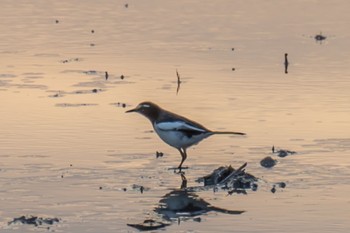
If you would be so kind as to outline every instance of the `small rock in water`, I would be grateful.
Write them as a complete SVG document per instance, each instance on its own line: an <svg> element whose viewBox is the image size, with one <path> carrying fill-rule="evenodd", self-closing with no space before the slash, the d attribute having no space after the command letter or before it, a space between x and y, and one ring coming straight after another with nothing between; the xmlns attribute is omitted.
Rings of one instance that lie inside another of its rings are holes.
<svg viewBox="0 0 350 233"><path fill-rule="evenodd" d="M254 183L253 183L251 188L253 192L254 191L257 191L258 187L258 184Z"/></svg>
<svg viewBox="0 0 350 233"><path fill-rule="evenodd" d="M123 80L125 78L124 75L121 75L120 79L121 78Z"/></svg>
<svg viewBox="0 0 350 233"><path fill-rule="evenodd" d="M272 193L275 193L276 191L275 185L274 184L271 190Z"/></svg>
<svg viewBox="0 0 350 233"><path fill-rule="evenodd" d="M269 156L267 157L266 157L260 161L260 165L266 168L271 168L276 165L276 160Z"/></svg>
<svg viewBox="0 0 350 233"><path fill-rule="evenodd" d="M284 182L278 182L280 183L276 183L278 184L280 188L285 188L286 187L286 183Z"/></svg>

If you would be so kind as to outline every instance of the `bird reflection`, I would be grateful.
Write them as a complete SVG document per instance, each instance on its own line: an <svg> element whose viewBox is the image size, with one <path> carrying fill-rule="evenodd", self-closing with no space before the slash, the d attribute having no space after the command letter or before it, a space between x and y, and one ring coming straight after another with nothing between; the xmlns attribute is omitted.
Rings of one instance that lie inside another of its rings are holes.
<svg viewBox="0 0 350 233"><path fill-rule="evenodd" d="M157 213L161 215L163 219L170 221L175 219L193 217L201 215L208 212L213 211L228 214L241 214L245 211L235 210L230 210L218 207L213 206L209 203L203 199L199 197L196 193L192 191L188 191L187 186L187 180L184 173L180 173L182 181L180 189L176 189L168 193L159 201L159 205L153 210Z"/></svg>
<svg viewBox="0 0 350 233"><path fill-rule="evenodd" d="M192 217L199 216L211 211L217 212L234 215L241 214L246 211L236 210L230 210L218 207L213 206L209 203L203 199L199 197L196 193L183 190L174 190L163 196L163 197L159 202L159 206L154 209L155 212L161 215L163 219L170 221L180 219L185 220Z"/></svg>
<svg viewBox="0 0 350 233"><path fill-rule="evenodd" d="M180 173L182 181L180 189L176 189L164 195L160 200L157 207L155 207L153 211L162 219L159 220L146 219L143 223L139 224L127 224L127 225L143 231L159 229L164 228L170 225L175 222L179 224L182 221L192 220L196 221L200 221L199 216L212 211L227 214L233 215L237 215L241 214L246 211L240 210L230 210L223 208L213 206L208 202L201 198L193 191L188 191L187 186L187 180L184 173Z"/></svg>

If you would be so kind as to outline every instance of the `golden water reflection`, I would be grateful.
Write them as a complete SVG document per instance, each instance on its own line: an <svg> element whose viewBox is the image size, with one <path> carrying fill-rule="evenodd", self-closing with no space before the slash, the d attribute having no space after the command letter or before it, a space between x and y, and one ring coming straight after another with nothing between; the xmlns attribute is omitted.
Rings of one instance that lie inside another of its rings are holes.
<svg viewBox="0 0 350 233"><path fill-rule="evenodd" d="M130 219L140 220L168 190L178 186L173 173L167 168L176 166L180 158L177 151L162 143L154 133L148 121L136 115L127 115L124 111L147 99L165 108L199 122L212 130L238 130L248 134L245 138L219 136L210 138L188 151L189 156L186 162L190 168L186 173L189 182L222 165L248 163L249 170L257 176L274 181L286 181L288 185L285 191L272 195L269 190L238 197L234 200L222 193L203 192L198 195L213 205L246 210L247 214L236 216L235 225L237 231L325 232L329 231L346 232L349 227L347 215L349 184L350 121L349 42L349 3L345 1L295 1L286 3L282 1L257 2L215 1L138 1L132 2L112 1L16 1L2 0L0 10L2 40L0 40L0 114L1 118L0 151L0 203L0 228L6 231L6 223L15 217L38 213L64 219L63 231L80 232L88 229L102 229L106 232L131 230L126 226ZM173 224L168 230L212 232L219 228L230 233L233 219L226 215L208 213L201 224L187 222L176 228ZM270 154L272 146L297 151L296 155L280 158L275 168L268 170L260 167L259 161ZM134 183L149 186L150 190L141 195L129 189ZM327 37L321 44L314 41L314 35L321 33ZM284 71L284 53L288 53L288 75ZM177 70L181 78L181 87L177 93ZM163 151L164 157L156 159L155 151Z"/></svg>

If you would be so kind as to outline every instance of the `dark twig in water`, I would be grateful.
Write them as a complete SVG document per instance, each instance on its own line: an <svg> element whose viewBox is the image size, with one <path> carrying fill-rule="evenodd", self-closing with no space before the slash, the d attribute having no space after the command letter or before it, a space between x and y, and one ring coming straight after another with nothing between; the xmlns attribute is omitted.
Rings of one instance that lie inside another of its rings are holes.
<svg viewBox="0 0 350 233"><path fill-rule="evenodd" d="M181 82L180 77L178 71L179 70L176 70L177 78L177 90L176 94L178 94L180 87Z"/></svg>
<svg viewBox="0 0 350 233"><path fill-rule="evenodd" d="M109 75L107 71L105 73L105 79L108 80Z"/></svg>
<svg viewBox="0 0 350 233"><path fill-rule="evenodd" d="M289 73L288 72L288 66L289 64L287 56L288 56L288 53L285 53L285 62L284 60L285 74Z"/></svg>

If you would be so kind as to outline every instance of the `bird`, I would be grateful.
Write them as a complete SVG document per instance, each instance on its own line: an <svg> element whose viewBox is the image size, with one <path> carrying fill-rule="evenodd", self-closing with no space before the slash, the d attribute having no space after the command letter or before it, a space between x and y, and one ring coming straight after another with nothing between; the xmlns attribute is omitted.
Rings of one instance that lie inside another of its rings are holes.
<svg viewBox="0 0 350 233"><path fill-rule="evenodd" d="M187 157L187 153L186 150L190 147L198 143L204 139L216 134L222 134L245 135L245 133L238 132L222 131L213 131L208 129L202 125L185 117L179 115L171 112L162 108L156 104L148 101L146 101L139 104L134 108L127 111L125 113L136 112L144 116L149 119L155 131L160 138L167 144L177 149L180 153L182 158L178 168L181 171L183 164Z"/></svg>

